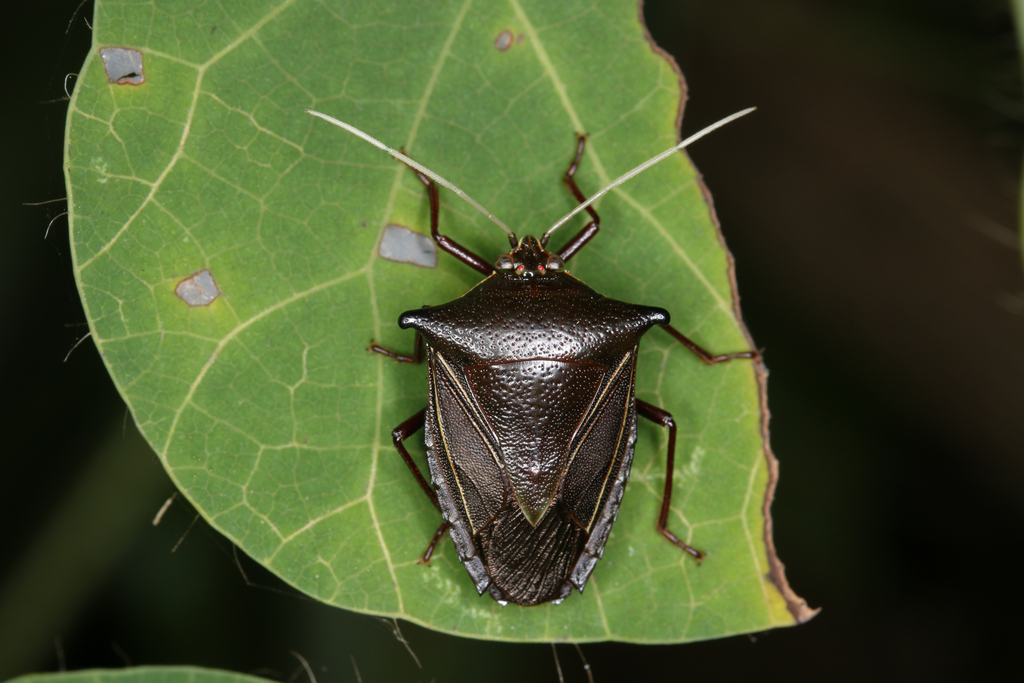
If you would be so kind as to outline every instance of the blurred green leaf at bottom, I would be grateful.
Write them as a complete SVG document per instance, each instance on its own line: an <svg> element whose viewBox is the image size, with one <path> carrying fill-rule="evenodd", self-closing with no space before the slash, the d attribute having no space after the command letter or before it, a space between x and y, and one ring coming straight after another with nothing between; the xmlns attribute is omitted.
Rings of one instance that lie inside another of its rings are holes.
<svg viewBox="0 0 1024 683"><path fill-rule="evenodd" d="M443 252L432 268L381 256L382 235L429 233L428 198L414 175L388 155L303 111L311 107L356 125L455 182L519 233L538 235L576 204L561 180L581 132L590 135L578 182L586 194L677 141L682 77L646 37L638 6L629 0L393 3L292 0L277 2L96 1L94 44L71 103L67 137L67 174L75 269L93 336L138 425L181 490L213 526L287 582L330 605L411 621L449 633L500 640L682 642L790 625L814 615L789 588L772 547L766 512L777 472L767 442L764 366L743 361L708 367L657 329L641 345L636 396L674 413L679 433L670 529L709 554L701 567L653 531L664 481L665 430L641 421L631 479L618 520L586 591L557 606L503 607L477 593L447 540L429 567L416 562L441 519L391 446L390 430L426 404L425 367L404 365L366 351L370 340L411 352L412 336L395 325L401 311L455 299L480 277ZM609 297L670 309L674 326L704 347L724 353L754 346L738 316L732 270L698 174L681 153L600 200L602 231L570 264L572 273ZM442 192L441 230L489 260L508 249L505 235L449 192ZM583 225L581 218L553 238L556 249ZM421 439L410 440L414 456L425 469Z"/></svg>
<svg viewBox="0 0 1024 683"><path fill-rule="evenodd" d="M9 683L265 683L269 679L218 670L195 667L137 667L117 670L96 669L68 672L26 675L10 680Z"/></svg>

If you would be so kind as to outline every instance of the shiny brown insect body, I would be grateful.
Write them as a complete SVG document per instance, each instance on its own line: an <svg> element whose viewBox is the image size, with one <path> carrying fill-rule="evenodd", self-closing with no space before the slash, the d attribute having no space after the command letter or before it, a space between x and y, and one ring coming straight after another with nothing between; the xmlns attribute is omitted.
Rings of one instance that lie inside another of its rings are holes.
<svg viewBox="0 0 1024 683"><path fill-rule="evenodd" d="M708 365L736 358L757 358L755 351L712 356L669 325L665 309L621 302L604 297L565 271L565 263L598 232L600 219L591 201L704 133L742 114L727 118L625 175L587 200L573 179L584 152L585 137L580 135L575 156L563 180L590 216L590 222L558 252L546 251L547 238L567 217L538 239L529 235L518 241L506 226L444 179L347 124L312 112L358 135L409 163L428 190L431 213L431 234L440 247L488 277L460 298L446 304L407 311L400 316L399 326L417 330L413 356L402 355L371 343L371 350L404 362L420 362L421 341L426 343L428 367L428 406L393 430L394 445L428 497L441 512L444 520L421 559L428 562L438 541L449 530L460 558L481 594L486 591L501 604L533 605L564 600L574 588L581 592L602 553L619 508L633 457L638 414L669 430L665 489L655 530L699 561L704 554L686 544L666 528L671 499L676 427L670 413L635 398L635 373L640 339L653 325L661 326ZM507 231L512 248L492 265L438 231L439 193L430 177L453 189ZM402 442L423 427L431 482L427 482Z"/></svg>
<svg viewBox="0 0 1024 683"><path fill-rule="evenodd" d="M426 430L427 457L437 498L460 557L481 592L487 590L498 601L529 605L565 598L574 586L581 591L601 553L619 506L632 459L636 432L634 377L639 339L652 325L669 323L665 310L609 300L564 271L547 269L543 262L551 257L534 237L525 237L510 257L526 267L496 272L462 297L446 305L409 311L400 317L400 327L416 329L426 339L429 385Z"/></svg>

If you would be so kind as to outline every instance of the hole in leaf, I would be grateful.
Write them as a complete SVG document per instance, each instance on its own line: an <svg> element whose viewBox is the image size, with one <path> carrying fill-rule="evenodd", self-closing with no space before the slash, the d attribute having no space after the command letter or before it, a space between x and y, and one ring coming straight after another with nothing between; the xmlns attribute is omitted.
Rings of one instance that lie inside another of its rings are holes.
<svg viewBox="0 0 1024 683"><path fill-rule="evenodd" d="M145 82L143 70L143 57L141 52L133 49L117 47L101 48L100 53L109 82L121 85L139 85Z"/></svg>
<svg viewBox="0 0 1024 683"><path fill-rule="evenodd" d="M221 293L209 270L205 269L178 283L175 289L176 295L192 307L210 305Z"/></svg>
<svg viewBox="0 0 1024 683"><path fill-rule="evenodd" d="M434 268L437 264L437 253L434 241L429 237L413 231L404 226L392 224L387 226L379 248L379 253L382 258L403 263L408 263L423 267Z"/></svg>

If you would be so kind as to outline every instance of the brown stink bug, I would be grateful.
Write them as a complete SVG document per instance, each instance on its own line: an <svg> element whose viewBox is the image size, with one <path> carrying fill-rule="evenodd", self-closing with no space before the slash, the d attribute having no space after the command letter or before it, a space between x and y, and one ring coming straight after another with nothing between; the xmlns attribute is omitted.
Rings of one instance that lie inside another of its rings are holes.
<svg viewBox="0 0 1024 683"><path fill-rule="evenodd" d="M412 167L430 195L431 236L441 248L487 277L454 302L407 311L399 317L399 327L416 329L413 356L402 355L371 343L371 350L404 362L419 363L421 344L425 345L428 365L428 406L393 430L394 445L444 520L422 558L427 562L444 533L449 531L462 561L481 595L485 590L501 604L533 605L561 601L575 588L581 593L602 552L619 508L632 463L638 414L669 430L666 482L656 530L698 561L704 556L666 528L671 499L676 427L671 414L634 396L639 339L654 325L661 326L708 365L739 358L757 358L755 351L717 355L707 352L669 325L669 313L664 309L621 302L604 297L565 271L566 264L598 231L600 219L592 204L597 198L710 131L752 110L728 117L630 171L587 200L573 179L586 145L582 134L564 180L580 205L541 236L519 238L497 218L442 177L350 125L314 111L308 112L351 131ZM439 200L436 182L454 191L506 231L512 248L491 264L438 231ZM546 249L551 232L584 209L592 220L558 252ZM423 427L431 484L427 482L402 443Z"/></svg>

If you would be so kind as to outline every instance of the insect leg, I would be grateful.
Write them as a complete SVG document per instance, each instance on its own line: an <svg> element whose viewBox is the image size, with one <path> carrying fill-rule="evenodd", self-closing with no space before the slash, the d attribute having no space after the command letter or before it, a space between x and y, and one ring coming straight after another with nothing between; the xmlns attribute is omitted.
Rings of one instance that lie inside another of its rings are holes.
<svg viewBox="0 0 1024 683"><path fill-rule="evenodd" d="M585 208L592 220L557 253L564 263L573 256L591 239L596 235L599 229L600 217L592 205ZM587 199L575 182L574 177L582 158L586 141L586 135L578 133L578 143L575 157L564 175L563 180L578 201L582 203Z"/></svg>
<svg viewBox="0 0 1024 683"><path fill-rule="evenodd" d="M421 353L422 343L422 335L417 330L414 340L414 350L411 356L398 353L389 349L380 346L371 340L368 351L378 353L394 359L398 362L405 363L420 364L422 361Z"/></svg>
<svg viewBox="0 0 1024 683"><path fill-rule="evenodd" d="M756 359L760 357L759 351L749 351L725 354L715 355L707 351L689 339L681 333L669 325L662 325L662 327L678 341L684 345L692 352L703 362L708 365L713 365L722 362L737 358Z"/></svg>
<svg viewBox="0 0 1024 683"><path fill-rule="evenodd" d="M426 408L425 408L402 423L392 431L392 436L394 445L420 486L434 505L440 512L440 506L436 494L427 482L405 447L403 442L410 436L424 427ZM423 556L419 561L428 564L438 542L442 539L448 528L447 523L442 523L433 536Z"/></svg>
<svg viewBox="0 0 1024 683"><path fill-rule="evenodd" d="M436 531L422 557L417 562L428 565L438 542L444 537L448 530L448 526L446 522L442 522Z"/></svg>
<svg viewBox="0 0 1024 683"><path fill-rule="evenodd" d="M666 480L661 507L656 526L657 531L672 543L695 558L699 563L706 554L688 545L667 529L667 521L670 508L672 491L676 437L676 424L671 414L661 408L637 399L636 404L637 413L661 426L669 428L669 434L666 464Z"/></svg>
<svg viewBox="0 0 1024 683"><path fill-rule="evenodd" d="M430 205L431 235L440 248L456 257L460 261L485 275L490 275L494 270L492 265L473 252L446 236L438 233L439 214L439 196L437 185L423 173L415 169L412 169L420 181L427 187Z"/></svg>
<svg viewBox="0 0 1024 683"><path fill-rule="evenodd" d="M440 506L436 494L422 475L418 467L412 459L403 443L407 438L424 427L426 408L425 408L402 423L392 431L392 436L394 445L417 481L434 506L440 511Z"/></svg>

